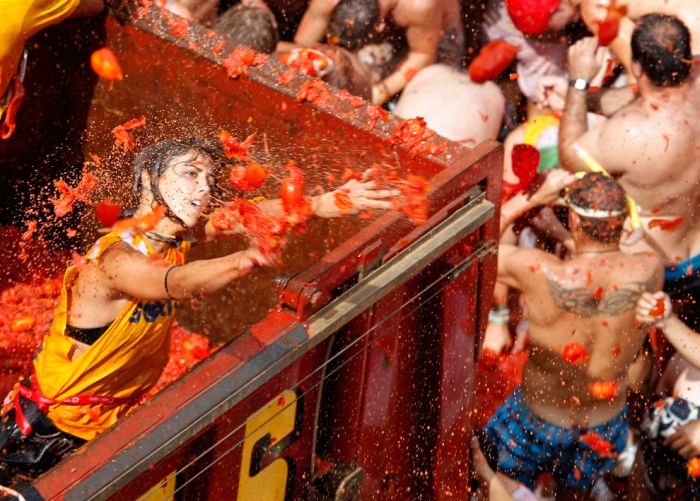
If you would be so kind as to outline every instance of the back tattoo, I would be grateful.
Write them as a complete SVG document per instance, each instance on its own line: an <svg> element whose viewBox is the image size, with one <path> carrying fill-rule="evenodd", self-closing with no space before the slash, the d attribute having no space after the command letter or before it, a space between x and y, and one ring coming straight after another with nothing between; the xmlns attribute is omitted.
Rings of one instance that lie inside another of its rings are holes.
<svg viewBox="0 0 700 501"><path fill-rule="evenodd" d="M644 281L633 281L622 284L615 290L608 292L592 292L588 288L582 287L567 289L550 277L547 277L551 296L554 302L559 308L583 317L600 316L618 316L634 308L640 295L644 292L654 290L657 282L657 270L655 270L651 277Z"/></svg>

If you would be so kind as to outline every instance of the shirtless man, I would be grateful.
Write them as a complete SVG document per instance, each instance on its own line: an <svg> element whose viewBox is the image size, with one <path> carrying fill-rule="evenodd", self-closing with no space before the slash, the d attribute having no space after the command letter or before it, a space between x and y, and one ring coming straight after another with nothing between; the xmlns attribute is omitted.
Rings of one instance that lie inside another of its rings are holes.
<svg viewBox="0 0 700 501"><path fill-rule="evenodd" d="M372 103L382 104L403 89L415 72L439 60L459 67L465 49L463 27L461 22L459 1L455 0L339 0L310 0L308 8L300 24L294 39L299 45L308 46L321 41L327 35L332 42L354 51L372 41L378 40L389 22L405 32L407 54L392 73L382 80L374 84L372 91ZM449 54L439 58L439 52Z"/></svg>
<svg viewBox="0 0 700 501"><path fill-rule="evenodd" d="M651 13L658 13L678 17L688 28L693 37L691 48L693 54L700 54L700 2L684 0L618 0L613 3L619 8L627 9L627 14L622 17L617 38L608 46L625 67L630 71L632 62L630 41L636 22L644 16ZM588 29L593 33L597 35L599 23L606 17L607 7L614 0L577 0L580 4L580 10L581 16Z"/></svg>
<svg viewBox="0 0 700 501"><path fill-rule="evenodd" d="M616 455L625 447L627 436L626 411L627 373L642 347L645 333L635 321L635 304L642 292L658 290L662 282L662 270L659 258L646 253L631 255L620 251L619 242L626 214L625 193L613 179L596 173L572 182L573 176L557 169L551 173L541 188L531 198L517 194L502 207L501 230L529 209L556 202L562 188L570 183L565 201L569 208L569 224L576 246L576 252L567 261L537 249L523 249L502 243L499 247L498 280L522 292L529 311L529 333L528 360L524 368L522 385L496 412L484 429L478 431L481 447L492 468L534 490L539 473L551 472L559 490L573 498L585 496L597 479L613 469ZM594 444L596 437L606 441Z"/></svg>
<svg viewBox="0 0 700 501"><path fill-rule="evenodd" d="M700 150L700 119L697 113L699 98L689 79L690 67L686 62L691 56L689 31L677 18L657 14L641 17L632 37L633 70L638 80L640 97L616 113L605 123L589 130L586 124L586 84L598 70L601 61L596 52L597 43L595 38L585 39L572 46L569 53L570 86L560 128L559 154L562 165L570 171L587 170L572 147L578 143L612 174L618 177L621 184L638 205L646 233L667 253L666 289L674 291L700 266L700 220L693 214L700 201ZM645 242L639 242L632 250L640 250ZM675 52L669 52L668 46L673 46Z"/></svg>
<svg viewBox="0 0 700 501"><path fill-rule="evenodd" d="M492 82L476 84L471 81L468 74L443 64L436 64L423 69L408 83L398 102L394 112L397 116L406 119L420 116L424 118L428 126L439 134L464 146L472 148L487 139L496 139L500 128L505 106L505 100L498 86Z"/></svg>

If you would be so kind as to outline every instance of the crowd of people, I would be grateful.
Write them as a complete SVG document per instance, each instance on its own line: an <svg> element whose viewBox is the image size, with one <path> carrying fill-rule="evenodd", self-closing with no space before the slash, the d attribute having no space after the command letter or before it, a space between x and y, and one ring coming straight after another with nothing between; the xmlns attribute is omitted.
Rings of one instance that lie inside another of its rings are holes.
<svg viewBox="0 0 700 501"><path fill-rule="evenodd" d="M465 15L465 3L454 0L311 0L290 37L289 20L263 0L245 0L236 5L217 0L169 0L160 7L184 18L210 27L237 45L273 55L283 64L305 60L305 72L406 118L421 117L439 134L470 149L487 140L502 140L504 152L498 279L481 353L528 350L521 384L468 445L481 486L476 495L493 499L599 499L700 498L700 318L696 304L700 274L700 228L694 217L700 191L700 80L694 55L700 53L700 4L691 0L484 0L478 22ZM194 139L176 139L145 147L135 162L133 217L146 217L156 204L165 208L164 217L147 233L113 232L101 238L86 255L84 266L68 268L53 326L34 362L34 371L16 389L5 414L0 441L2 472L32 464L38 472L117 422L156 381L165 361L164 335L174 315L173 301L220 290L256 266L269 266L275 257L255 247L222 258L184 263L190 244L186 236L205 219L222 153L217 145ZM0 32L0 117L3 138L12 134L13 119L22 96L23 45L39 29L68 17L95 14L103 8L100 0L30 0L11 3L9 21ZM393 191L377 189L371 181L351 181L342 188L352 201L352 211L338 209L330 194L311 198L309 212L320 217L336 217L367 208L388 209ZM485 80L470 71L480 51L466 42L475 25L482 45L505 43L513 57ZM235 235L241 227L218 228L209 221L197 241ZM275 200L258 204L265 215L282 216L285 204ZM97 403L107 409L95 416L88 411ZM94 367L111 367L96 379Z"/></svg>

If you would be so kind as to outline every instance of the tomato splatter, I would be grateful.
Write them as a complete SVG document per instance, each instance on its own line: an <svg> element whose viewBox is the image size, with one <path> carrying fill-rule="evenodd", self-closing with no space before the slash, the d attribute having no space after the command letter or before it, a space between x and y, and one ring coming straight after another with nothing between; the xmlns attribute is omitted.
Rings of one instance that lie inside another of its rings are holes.
<svg viewBox="0 0 700 501"><path fill-rule="evenodd" d="M612 350L611 355L616 358L617 357L618 357L621 351L621 347L619 345L615 345Z"/></svg>
<svg viewBox="0 0 700 501"><path fill-rule="evenodd" d="M243 47L238 47L221 63L227 71L228 77L234 79L247 74L248 67L257 67L263 65L267 60L268 56L257 52L249 48Z"/></svg>
<svg viewBox="0 0 700 501"><path fill-rule="evenodd" d="M649 223L649 230L657 227L664 231L674 231L677 227L681 225L684 220L684 217L680 217L670 220L653 218Z"/></svg>
<svg viewBox="0 0 700 501"><path fill-rule="evenodd" d="M95 213L98 221L102 227L110 227L114 225L119 218L122 208L120 205L112 203L109 199L105 199L95 206Z"/></svg>
<svg viewBox="0 0 700 501"><path fill-rule="evenodd" d="M410 82L415 76L418 72L418 71L420 71L415 68L408 68L404 73L404 78L406 82Z"/></svg>
<svg viewBox="0 0 700 501"><path fill-rule="evenodd" d="M696 479L700 477L700 458L696 457L689 460L687 464L687 468L688 474L691 478Z"/></svg>
<svg viewBox="0 0 700 501"><path fill-rule="evenodd" d="M420 176L416 175L409 175L405 180L399 181L396 184L402 194L392 200L392 204L396 210L400 211L407 215L416 225L424 224L428 218L429 201L426 196L427 191L431 188L426 180Z"/></svg>
<svg viewBox="0 0 700 501"><path fill-rule="evenodd" d="M366 112L367 112L368 120L366 127L367 130L373 130L376 124L377 120L389 121L390 117L389 113L380 106L377 105L367 107Z"/></svg>
<svg viewBox="0 0 700 501"><path fill-rule="evenodd" d="M613 398L617 395L618 386L616 381L597 381L589 384L589 392L594 399L601 400L609 400Z"/></svg>
<svg viewBox="0 0 700 501"><path fill-rule="evenodd" d="M575 342L569 344L564 347L563 354L563 359L568 363L572 365L577 365L582 363L586 361L590 358L586 347L579 343Z"/></svg>
<svg viewBox="0 0 700 501"><path fill-rule="evenodd" d="M655 317L659 318L664 316L665 310L665 303L664 299L657 299L653 309L649 310L649 315Z"/></svg>
<svg viewBox="0 0 700 501"><path fill-rule="evenodd" d="M139 118L130 120L127 122L114 128L112 131L115 137L115 147L124 146L125 151L134 148L134 140L130 131L143 126L146 124L146 116L142 116Z"/></svg>
<svg viewBox="0 0 700 501"><path fill-rule="evenodd" d="M287 215L290 222L294 225L302 224L311 214L312 209L310 203L304 195L303 175L301 171L294 162L289 162L286 166L289 176L282 180L280 190L282 205L284 210Z"/></svg>
<svg viewBox="0 0 700 501"><path fill-rule="evenodd" d="M37 221L31 220L30 220L26 222L27 226L27 230L22 234L21 239L21 240L26 241L32 238L32 235L36 232L37 228Z"/></svg>
<svg viewBox="0 0 700 501"><path fill-rule="evenodd" d="M401 121L395 130L394 130L390 139L391 144L404 146L408 151L411 157L424 154L438 155L444 149L444 145L427 144L427 141L437 134L427 127L425 120L419 117Z"/></svg>
<svg viewBox="0 0 700 501"><path fill-rule="evenodd" d="M130 231L136 233L140 233L152 230L165 216L166 211L166 207L158 204L151 212L139 217L132 217L123 219L118 221L112 226L112 230L117 231Z"/></svg>
<svg viewBox="0 0 700 501"><path fill-rule="evenodd" d="M618 456L617 452L613 452L614 446L608 441L602 438L598 433L590 431L580 437L579 436L579 441L585 444L594 452L603 457L614 458Z"/></svg>
<svg viewBox="0 0 700 501"><path fill-rule="evenodd" d="M116 57L111 49L104 47L93 52L90 59L91 66L94 72L102 79L111 81L124 79L122 69Z"/></svg>
<svg viewBox="0 0 700 501"><path fill-rule="evenodd" d="M297 101L301 102L322 103L328 100L330 95L323 81L317 78L313 78L302 85L297 93L296 97Z"/></svg>
<svg viewBox="0 0 700 501"><path fill-rule="evenodd" d="M63 217L73 210L73 205L77 200L87 204L91 203L88 197L98 185L98 180L96 176L88 172L84 168L82 177L78 184L75 188L70 187L62 178L55 182L55 186L58 190L60 194L58 198L50 200L54 207L54 213L57 218Z"/></svg>
<svg viewBox="0 0 700 501"><path fill-rule="evenodd" d="M483 47L477 56L472 62L469 68L469 72L471 80L476 83L482 83L496 78L507 68L511 65L519 50L517 46L512 45L503 40L495 40Z"/></svg>
<svg viewBox="0 0 700 501"><path fill-rule="evenodd" d="M334 202L337 207L342 211L346 211L351 210L354 206L353 202L347 194L341 190L334 193Z"/></svg>
<svg viewBox="0 0 700 501"><path fill-rule="evenodd" d="M604 293L604 288L602 287L597 287L594 292L593 295L596 302L599 302L601 299Z"/></svg>
<svg viewBox="0 0 700 501"><path fill-rule="evenodd" d="M251 158L249 151L251 147L256 134L254 133L250 135L240 144L228 131L221 129L219 133L219 141L223 148L225 156L228 158L245 159Z"/></svg>
<svg viewBox="0 0 700 501"><path fill-rule="evenodd" d="M348 101L353 109L361 107L365 102L363 98L359 96L355 96L351 94L346 89L342 89L335 95L342 101Z"/></svg>
<svg viewBox="0 0 700 501"><path fill-rule="evenodd" d="M249 191L257 189L264 183L267 173L258 163L251 161L244 166L233 166L230 175L230 180L233 186L238 189L244 191Z"/></svg>

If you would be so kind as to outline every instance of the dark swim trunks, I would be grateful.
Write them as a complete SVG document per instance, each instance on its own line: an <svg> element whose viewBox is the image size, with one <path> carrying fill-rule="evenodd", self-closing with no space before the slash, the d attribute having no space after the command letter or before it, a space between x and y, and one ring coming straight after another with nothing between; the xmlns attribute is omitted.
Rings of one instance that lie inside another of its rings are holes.
<svg viewBox="0 0 700 501"><path fill-rule="evenodd" d="M666 268L664 272L665 278L663 289L675 302L674 310L677 310L678 316L693 330L700 330L700 308L697 308L697 303L700 298L700 254L679 262L674 268Z"/></svg>
<svg viewBox="0 0 700 501"><path fill-rule="evenodd" d="M664 291L672 297L679 294L693 290L698 290L700 287L700 254L679 262L674 268L666 268L664 273L665 277Z"/></svg>
<svg viewBox="0 0 700 501"><path fill-rule="evenodd" d="M680 398L667 397L656 401L654 405L648 410L640 429L642 450L646 467L647 482L652 486L657 496L674 496L673 499L700 499L700 479L693 481L688 477L687 468L688 460L682 457L674 450L664 444L664 440L672 435L681 427L700 418L700 407L693 403Z"/></svg>
<svg viewBox="0 0 700 501"><path fill-rule="evenodd" d="M588 432L595 432L613 445L612 452L622 452L626 445L628 430L626 419L627 406L618 416L603 424L587 429L564 428L545 421L533 413L526 403L520 386L490 419L485 428L477 431L481 448L491 467L532 489L536 487L537 477L543 473L552 473L557 486L580 491L590 490L598 479L612 470L617 463L614 457L601 456L579 439Z"/></svg>

